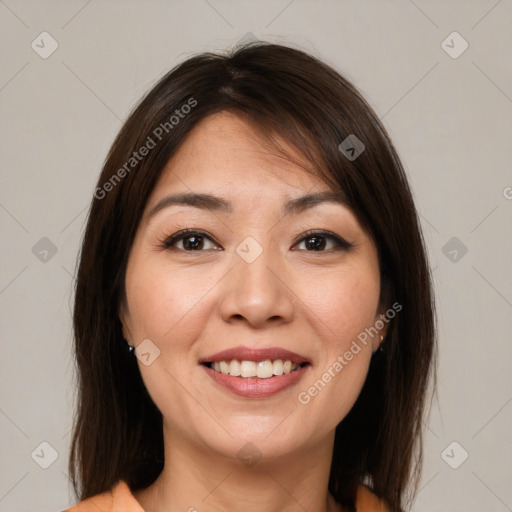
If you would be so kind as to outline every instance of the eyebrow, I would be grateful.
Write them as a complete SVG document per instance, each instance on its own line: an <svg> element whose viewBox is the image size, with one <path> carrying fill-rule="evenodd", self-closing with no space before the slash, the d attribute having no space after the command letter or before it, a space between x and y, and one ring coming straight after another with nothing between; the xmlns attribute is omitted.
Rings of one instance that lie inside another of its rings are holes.
<svg viewBox="0 0 512 512"><path fill-rule="evenodd" d="M231 203L224 198L205 193L180 193L167 196L157 203L147 214L147 221L162 210L168 207L176 205L183 206L189 206L201 209L206 209L223 213L233 213L233 207ZM297 215L309 209L326 202L339 204L345 206L347 205L346 200L339 195L331 191L324 191L324 192L308 194L300 197L288 200L284 205L282 209L282 216L293 215Z"/></svg>

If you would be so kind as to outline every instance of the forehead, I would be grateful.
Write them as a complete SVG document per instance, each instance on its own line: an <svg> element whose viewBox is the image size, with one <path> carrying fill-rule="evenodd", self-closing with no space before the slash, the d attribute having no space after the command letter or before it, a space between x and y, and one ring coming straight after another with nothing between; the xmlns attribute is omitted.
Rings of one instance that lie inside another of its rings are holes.
<svg viewBox="0 0 512 512"><path fill-rule="evenodd" d="M274 223L276 219L295 218L301 214L316 215L328 215L341 221L347 226L352 226L354 233L360 228L358 220L341 189L333 190L321 177L321 171L314 169L306 157L282 137L278 136L270 141L251 123L231 113L222 112L205 118L193 128L166 164L147 202L142 221L144 225L158 225L160 218L163 223L170 214L161 212L185 213L195 215L201 212L253 226L267 220Z"/></svg>
<svg viewBox="0 0 512 512"><path fill-rule="evenodd" d="M268 193L287 192L293 195L313 189L317 191L330 189L321 181L316 171L301 153L281 137L275 136L274 141L285 153L281 153L252 124L240 117L228 112L221 112L209 116L198 123L188 135L166 165L154 191L155 195L172 190L192 191L198 187L227 194L234 193L241 195L254 193L255 188Z"/></svg>

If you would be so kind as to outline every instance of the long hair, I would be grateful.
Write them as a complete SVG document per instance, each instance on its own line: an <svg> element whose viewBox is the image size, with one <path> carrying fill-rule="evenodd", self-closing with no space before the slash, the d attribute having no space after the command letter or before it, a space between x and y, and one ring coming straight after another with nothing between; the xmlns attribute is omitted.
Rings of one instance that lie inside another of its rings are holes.
<svg viewBox="0 0 512 512"><path fill-rule="evenodd" d="M422 458L422 425L429 386L435 376L436 344L434 303L430 273L418 217L404 170L385 128L354 86L331 67L303 51L258 41L223 54L205 53L189 58L162 77L131 112L107 155L90 208L78 264L73 317L77 383L77 401L68 471L76 494L81 500L109 489L121 478L135 491L153 483L164 467L162 416L146 390L135 359L127 350L119 318L119 306L125 298L124 280L129 253L147 201L165 165L193 127L208 115L228 110L246 118L279 150L276 135L293 144L331 188L340 194L377 245L381 278L381 304L399 303L402 311L391 321L383 350L373 355L366 382L353 408L337 427L328 488L338 502L353 511L356 487L364 482L395 511L402 511L417 488ZM357 158L343 150L348 136L356 136L365 148Z"/></svg>

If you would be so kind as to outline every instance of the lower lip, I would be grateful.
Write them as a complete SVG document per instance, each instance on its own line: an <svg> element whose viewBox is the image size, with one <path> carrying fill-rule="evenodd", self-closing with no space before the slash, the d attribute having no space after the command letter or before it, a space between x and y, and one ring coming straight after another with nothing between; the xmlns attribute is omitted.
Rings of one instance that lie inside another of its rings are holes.
<svg viewBox="0 0 512 512"><path fill-rule="evenodd" d="M292 372L264 379L253 377L246 378L233 376L221 373L214 370L205 365L201 365L207 373L215 382L237 395L249 398L267 398L273 396L295 384L299 381L308 370L310 365L307 364Z"/></svg>

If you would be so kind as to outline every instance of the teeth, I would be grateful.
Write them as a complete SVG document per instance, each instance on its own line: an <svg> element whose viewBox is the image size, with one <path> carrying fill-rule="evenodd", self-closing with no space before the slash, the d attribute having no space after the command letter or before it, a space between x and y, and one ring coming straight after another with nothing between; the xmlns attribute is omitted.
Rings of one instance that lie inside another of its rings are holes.
<svg viewBox="0 0 512 512"><path fill-rule="evenodd" d="M229 365L229 374L233 376L240 376L241 374L241 367L240 362L236 360L232 360Z"/></svg>
<svg viewBox="0 0 512 512"><path fill-rule="evenodd" d="M256 375L256 363L252 361L241 361L241 377L255 377Z"/></svg>
<svg viewBox="0 0 512 512"><path fill-rule="evenodd" d="M273 376L273 365L272 361L268 360L258 362L256 372L256 376L259 378L268 378Z"/></svg>
<svg viewBox="0 0 512 512"><path fill-rule="evenodd" d="M235 360L230 361L222 361L212 363L211 368L220 373L235 376L240 376L244 378L257 377L263 379L290 373L301 367L300 363L293 363L289 360L267 360L258 362L245 360L241 361Z"/></svg>
<svg viewBox="0 0 512 512"><path fill-rule="evenodd" d="M275 360L273 364L273 374L276 375L282 375L283 373L283 361L281 360Z"/></svg>

